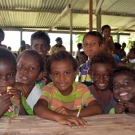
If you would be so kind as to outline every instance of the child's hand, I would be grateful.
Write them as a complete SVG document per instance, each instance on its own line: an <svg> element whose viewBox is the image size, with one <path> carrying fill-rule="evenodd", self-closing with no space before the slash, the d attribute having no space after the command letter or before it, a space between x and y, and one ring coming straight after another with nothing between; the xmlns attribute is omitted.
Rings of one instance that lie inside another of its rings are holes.
<svg viewBox="0 0 135 135"><path fill-rule="evenodd" d="M42 84L43 86L47 85L47 78L45 77L43 77L41 81L42 81Z"/></svg>
<svg viewBox="0 0 135 135"><path fill-rule="evenodd" d="M18 82L17 83L16 81L15 86L16 89L21 91L23 95L27 98L30 92L31 92L31 88L28 88L30 87L25 84Z"/></svg>
<svg viewBox="0 0 135 135"><path fill-rule="evenodd" d="M125 111L126 107L124 102L120 101L116 104L115 109L115 113L117 114L121 114Z"/></svg>
<svg viewBox="0 0 135 135"><path fill-rule="evenodd" d="M125 102L125 105L129 112L135 114L135 103L130 102L126 101L123 101Z"/></svg>
<svg viewBox="0 0 135 135"><path fill-rule="evenodd" d="M63 116L65 115L61 116L57 119L57 121L58 123L63 125L67 125L71 127L74 125L72 124L74 124L79 127L81 126L85 127L87 124L87 123L83 118L71 116L65 116L67 115Z"/></svg>
<svg viewBox="0 0 135 135"><path fill-rule="evenodd" d="M7 93L3 93L1 94L0 95L0 117L8 110L10 105L11 105L11 102L10 97L12 96Z"/></svg>
<svg viewBox="0 0 135 135"><path fill-rule="evenodd" d="M17 105L20 105L21 103L21 95L20 91L19 91L15 88L9 88L11 89L7 91L9 95L11 95L12 100L11 98L12 102L13 102Z"/></svg>
<svg viewBox="0 0 135 135"><path fill-rule="evenodd" d="M72 115L71 112L73 110L70 110L62 106L58 108L55 110L55 112L66 115Z"/></svg>

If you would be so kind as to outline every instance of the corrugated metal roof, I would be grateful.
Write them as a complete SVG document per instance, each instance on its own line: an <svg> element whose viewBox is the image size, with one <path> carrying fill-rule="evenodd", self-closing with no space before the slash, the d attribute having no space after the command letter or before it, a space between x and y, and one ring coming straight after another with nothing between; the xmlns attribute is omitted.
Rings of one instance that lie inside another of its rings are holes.
<svg viewBox="0 0 135 135"><path fill-rule="evenodd" d="M88 13L89 7L89 0L0 0L0 27L29 28L48 28L48 30L52 29L50 28L69 29L70 25L70 16L69 9L66 14L61 17L60 18L61 14L68 4L73 4L73 28L80 30L83 29L88 29L89 25L89 17ZM135 0L104 0L101 9L102 16L102 20L101 25L108 24L113 28L116 29L126 26L132 22L135 21L134 16L135 18ZM93 14L93 28L96 28L96 16ZM96 10L96 0L93 0L93 12ZM135 30L134 24L133 24L127 29L134 30Z"/></svg>

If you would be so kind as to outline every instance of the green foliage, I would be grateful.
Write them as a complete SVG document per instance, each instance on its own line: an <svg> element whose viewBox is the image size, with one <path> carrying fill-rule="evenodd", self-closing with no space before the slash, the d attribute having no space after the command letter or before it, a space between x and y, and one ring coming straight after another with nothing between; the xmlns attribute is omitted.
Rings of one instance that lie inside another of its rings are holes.
<svg viewBox="0 0 135 135"><path fill-rule="evenodd" d="M82 42L84 35L85 34L80 34L76 35L76 40L77 38L76 43L82 43Z"/></svg>

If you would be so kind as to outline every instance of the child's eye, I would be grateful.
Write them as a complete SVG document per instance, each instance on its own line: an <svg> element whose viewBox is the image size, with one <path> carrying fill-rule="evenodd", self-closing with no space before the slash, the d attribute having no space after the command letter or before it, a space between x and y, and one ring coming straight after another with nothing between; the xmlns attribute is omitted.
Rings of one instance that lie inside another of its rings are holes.
<svg viewBox="0 0 135 135"><path fill-rule="evenodd" d="M128 82L125 82L124 85L127 86L131 83Z"/></svg>
<svg viewBox="0 0 135 135"><path fill-rule="evenodd" d="M108 74L103 76L105 77L103 78L109 78L111 76Z"/></svg>
<svg viewBox="0 0 135 135"><path fill-rule="evenodd" d="M91 45L96 45L97 43L93 41L92 40Z"/></svg>
<svg viewBox="0 0 135 135"><path fill-rule="evenodd" d="M34 45L34 48L38 48L38 45Z"/></svg>
<svg viewBox="0 0 135 135"><path fill-rule="evenodd" d="M21 68L24 66L21 64L18 66Z"/></svg>
<svg viewBox="0 0 135 135"><path fill-rule="evenodd" d="M59 75L59 73L55 73L52 75L57 76Z"/></svg>
<svg viewBox="0 0 135 135"><path fill-rule="evenodd" d="M83 43L83 46L87 46L88 44L87 43Z"/></svg>
<svg viewBox="0 0 135 135"><path fill-rule="evenodd" d="M69 72L65 72L65 75L69 75L71 73Z"/></svg>
<svg viewBox="0 0 135 135"><path fill-rule="evenodd" d="M16 75L12 74L8 74L7 77L14 77Z"/></svg>
<svg viewBox="0 0 135 135"><path fill-rule="evenodd" d="M30 67L30 70L34 70L35 68L34 67Z"/></svg>
<svg viewBox="0 0 135 135"><path fill-rule="evenodd" d="M94 78L99 78L99 75L98 74L94 74Z"/></svg>
<svg viewBox="0 0 135 135"><path fill-rule="evenodd" d="M113 89L117 89L121 86L119 84L113 84Z"/></svg>

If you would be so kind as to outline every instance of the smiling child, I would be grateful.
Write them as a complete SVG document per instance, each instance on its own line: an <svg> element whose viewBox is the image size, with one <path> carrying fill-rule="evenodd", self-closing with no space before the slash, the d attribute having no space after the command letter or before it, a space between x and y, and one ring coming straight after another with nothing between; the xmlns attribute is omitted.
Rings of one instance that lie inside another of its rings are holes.
<svg viewBox="0 0 135 135"><path fill-rule="evenodd" d="M113 93L109 88L110 76L111 72L116 66L115 60L114 59L112 55L108 53L104 52L99 52L101 53L98 53L92 57L90 65L90 69L89 72L93 80L94 85L89 87L89 88L91 92L98 102L102 107L102 114L108 114L112 107L113 108L115 106L116 102L114 98L113 97Z"/></svg>
<svg viewBox="0 0 135 135"><path fill-rule="evenodd" d="M47 68L47 69L50 74L51 78L53 82L43 87L43 90L42 95L37 103L34 108L34 113L40 117L48 119L57 121L60 124L67 124L71 127L73 123L77 125L77 126L82 125L86 125L86 122L81 118L80 117L85 117L93 115L100 114L101 112L101 108L96 101L89 91L89 90L84 84L80 83L74 82L75 76L76 78L77 68L78 68L76 60L72 57L72 55L65 51L61 51L59 52L54 54L48 59ZM81 109L80 115L81 116L77 118L77 114L80 107Z"/></svg>
<svg viewBox="0 0 135 135"><path fill-rule="evenodd" d="M117 101L117 103L114 110L113 108L110 113L112 114L117 113L115 114L120 114L124 112L127 112L135 114L135 72L134 70L127 67L123 67L125 66L121 67L117 67L112 73L112 78L111 80L113 87L114 96Z"/></svg>

